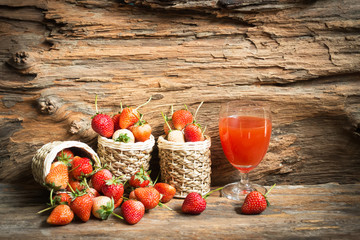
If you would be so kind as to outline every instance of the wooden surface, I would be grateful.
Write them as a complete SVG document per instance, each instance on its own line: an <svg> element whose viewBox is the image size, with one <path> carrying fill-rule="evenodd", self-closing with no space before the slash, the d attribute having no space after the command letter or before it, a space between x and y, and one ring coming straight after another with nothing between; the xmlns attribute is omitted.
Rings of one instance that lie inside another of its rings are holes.
<svg viewBox="0 0 360 240"><path fill-rule="evenodd" d="M94 102L95 94L99 94L99 108L105 113L117 113L121 102L125 105L138 106L152 96L153 100L141 110L153 128L153 134L157 137L163 133L161 111L168 113L171 105L178 109L187 104L193 112L200 102L204 103L198 115L198 121L207 127L207 134L212 137L212 185L221 185L239 179L239 174L226 160L222 152L218 135L217 121L220 103L234 99L247 99L268 103L272 108L274 127L269 150L263 162L251 174L251 178L261 183L270 185L275 182L286 184L313 184L330 182L353 183L360 181L360 75L359 71L360 59L360 2L356 0L325 0L321 1L285 0L274 1L252 0L247 1L209 0L201 1L181 0L177 1L135 0L119 1L115 0L46 1L1 0L0 8L0 182L27 182L32 178L30 168L32 155L43 145L54 140L80 140L96 148L96 136L90 127L90 120L95 111ZM156 148L151 166L154 173L159 167Z"/></svg>
<svg viewBox="0 0 360 240"><path fill-rule="evenodd" d="M59 227L50 226L45 222L49 213L37 214L35 213L44 208L47 201L47 191L40 189L35 185L22 186L10 184L0 184L0 239L7 239L86 239L238 239L301 239L305 238L316 239L358 239L360 232L360 184L345 185L331 184L296 186L275 186L268 198L271 204L261 215L248 216L239 214L240 203L221 198L216 193L207 199L207 209L200 215L193 216L185 215L179 212L183 200L175 199L167 204L175 210L171 211L158 207L149 211L137 225L129 225L113 216L104 221L91 218L88 222L84 223L77 219L68 225Z"/></svg>

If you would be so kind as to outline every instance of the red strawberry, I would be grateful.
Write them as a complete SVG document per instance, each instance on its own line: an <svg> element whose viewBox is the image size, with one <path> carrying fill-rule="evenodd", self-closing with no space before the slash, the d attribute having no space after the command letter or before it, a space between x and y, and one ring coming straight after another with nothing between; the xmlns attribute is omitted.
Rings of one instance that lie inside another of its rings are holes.
<svg viewBox="0 0 360 240"><path fill-rule="evenodd" d="M138 171L132 176L131 177L129 181L129 185L135 188L141 187L145 187L147 186L152 182L150 176L149 177L150 172L145 171L142 166L141 169Z"/></svg>
<svg viewBox="0 0 360 240"><path fill-rule="evenodd" d="M116 113L118 114L115 114L112 118L114 125L114 132L120 129L120 124L119 126L120 118L121 113Z"/></svg>
<svg viewBox="0 0 360 240"><path fill-rule="evenodd" d="M111 172L107 169L102 169L97 172L91 177L91 183L94 188L99 192L101 192L103 186L106 182L104 181L111 179L112 179L113 176Z"/></svg>
<svg viewBox="0 0 360 240"><path fill-rule="evenodd" d="M223 187L216 189L211 191L205 195L203 196L196 192L192 192L187 195L182 205L182 211L183 213L192 214L194 215L202 213L206 208L206 199L210 194L214 192L222 189Z"/></svg>
<svg viewBox="0 0 360 240"><path fill-rule="evenodd" d="M140 118L140 113L135 109L131 107L127 107L122 110L119 120L119 125L121 129L126 129L138 122Z"/></svg>
<svg viewBox="0 0 360 240"><path fill-rule="evenodd" d="M129 199L137 200L134 189L133 191L131 191L129 195Z"/></svg>
<svg viewBox="0 0 360 240"><path fill-rule="evenodd" d="M144 142L150 138L152 130L150 124L142 120L139 120L138 122L129 128L129 129L133 134L135 138L136 142Z"/></svg>
<svg viewBox="0 0 360 240"><path fill-rule="evenodd" d="M106 180L106 184L104 184L102 188L102 192L104 195L114 199L114 202L117 203L122 197L124 192L124 188L123 185L120 180L114 177L112 179Z"/></svg>
<svg viewBox="0 0 360 240"><path fill-rule="evenodd" d="M114 204L114 209L118 208L121 204L123 200L123 198L121 198L116 202Z"/></svg>
<svg viewBox="0 0 360 240"><path fill-rule="evenodd" d="M160 200L160 194L155 188L149 187L145 187L147 188L136 188L134 192L135 192L136 199L142 202L146 209L152 209L156 207L159 204Z"/></svg>
<svg viewBox="0 0 360 240"><path fill-rule="evenodd" d="M193 115L189 111L185 109L180 109L182 110L175 111L172 116L172 122L176 130L181 130L188 124L192 123L193 121Z"/></svg>
<svg viewBox="0 0 360 240"><path fill-rule="evenodd" d="M184 130L185 141L188 142L192 142L203 141L204 139L204 135L203 137L202 131L199 125L195 123L193 123L188 125L187 125Z"/></svg>
<svg viewBox="0 0 360 240"><path fill-rule="evenodd" d="M135 224L139 222L142 218L143 217L145 212L145 208L143 204L139 201L130 199L124 202L121 207L121 211L124 218L129 224Z"/></svg>
<svg viewBox="0 0 360 240"><path fill-rule="evenodd" d="M162 196L160 200L162 203L166 203L170 201L174 196L176 194L176 190L173 186L166 183L156 183L154 187Z"/></svg>
<svg viewBox="0 0 360 240"><path fill-rule="evenodd" d="M68 193L64 192L60 192L56 194L53 198L53 199L56 205L57 204L64 204L64 203L68 205L70 205L71 200L71 196Z"/></svg>
<svg viewBox="0 0 360 240"><path fill-rule="evenodd" d="M73 179L71 175L69 178L69 186L67 186L66 190L70 192L78 190L79 191L81 191L85 189L86 188L86 184L84 182L77 180Z"/></svg>
<svg viewBox="0 0 360 240"><path fill-rule="evenodd" d="M255 214L259 214L262 212L270 205L266 198L267 194L275 187L275 183L268 192L264 195L261 193L257 191L253 191L248 194L245 198L244 202L241 208L241 213L244 214L252 215Z"/></svg>
<svg viewBox="0 0 360 240"><path fill-rule="evenodd" d="M98 111L97 104L97 94L95 100L96 114L92 119L91 125L93 130L100 135L104 137L109 138L113 135L114 131L114 124L112 118L108 115L99 113Z"/></svg>
<svg viewBox="0 0 360 240"><path fill-rule="evenodd" d="M186 197L182 205L182 211L183 213L194 214L199 214L203 212L206 208L206 201L199 193L195 192L190 192Z"/></svg>
<svg viewBox="0 0 360 240"><path fill-rule="evenodd" d="M54 162L48 175L46 176L45 180L45 184L51 188L56 189L54 190L62 189L66 189L69 180L68 173L68 167L64 164L60 162Z"/></svg>
<svg viewBox="0 0 360 240"><path fill-rule="evenodd" d="M91 196L94 198L100 196L100 193L94 188L87 188L86 191Z"/></svg>
<svg viewBox="0 0 360 240"><path fill-rule="evenodd" d="M64 163L69 166L71 161L73 160L74 156L73 152L69 149L63 149L62 151L58 152L56 156L56 160L60 161Z"/></svg>
<svg viewBox="0 0 360 240"><path fill-rule="evenodd" d="M93 203L92 199L94 198L89 194L87 194L84 192L79 195L75 196L72 201L71 200L70 206L72 210L75 214L77 216L84 222L86 222L89 220L91 213Z"/></svg>
<svg viewBox="0 0 360 240"><path fill-rule="evenodd" d="M87 175L92 173L93 169L90 159L88 158L74 157L73 161L72 162L71 174L75 180L80 180L86 176Z"/></svg>
<svg viewBox="0 0 360 240"><path fill-rule="evenodd" d="M68 205L59 205L55 207L47 219L47 223L54 225L66 225L70 223L73 219L74 218L74 214L73 212Z"/></svg>

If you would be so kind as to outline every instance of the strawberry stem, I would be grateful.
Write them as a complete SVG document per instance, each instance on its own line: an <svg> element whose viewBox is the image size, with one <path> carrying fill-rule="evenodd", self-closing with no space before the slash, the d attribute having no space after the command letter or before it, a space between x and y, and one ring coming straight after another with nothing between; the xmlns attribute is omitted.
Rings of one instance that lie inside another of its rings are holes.
<svg viewBox="0 0 360 240"><path fill-rule="evenodd" d="M173 209L166 205L160 202L157 204L161 207L164 207L171 211L173 211Z"/></svg>
<svg viewBox="0 0 360 240"><path fill-rule="evenodd" d="M199 110L203 103L203 100L198 107L195 113L194 118L195 120L197 115L197 114Z"/></svg>
<svg viewBox="0 0 360 240"><path fill-rule="evenodd" d="M213 194L212 193L220 190L224 188L225 187L222 187L215 189L209 192L202 197L205 199L211 195L209 194Z"/></svg>
<svg viewBox="0 0 360 240"><path fill-rule="evenodd" d="M138 106L135 110L139 109L140 107L144 106L150 102L152 98L151 96L146 103L145 101L145 103Z"/></svg>
<svg viewBox="0 0 360 240"><path fill-rule="evenodd" d="M163 118L165 122L169 129L169 132L172 131L172 130L169 124L168 123L168 122L164 114L163 113L162 111L161 113Z"/></svg>
<svg viewBox="0 0 360 240"><path fill-rule="evenodd" d="M123 220L124 218L121 216L113 212L111 214L117 217L118 217L118 218Z"/></svg>
<svg viewBox="0 0 360 240"><path fill-rule="evenodd" d="M276 182L269 190L268 192L267 190L267 192L264 196L266 197L268 193L271 193L269 192L276 186Z"/></svg>
<svg viewBox="0 0 360 240"><path fill-rule="evenodd" d="M96 114L98 114L97 100L98 95L96 93L95 100L95 104Z"/></svg>

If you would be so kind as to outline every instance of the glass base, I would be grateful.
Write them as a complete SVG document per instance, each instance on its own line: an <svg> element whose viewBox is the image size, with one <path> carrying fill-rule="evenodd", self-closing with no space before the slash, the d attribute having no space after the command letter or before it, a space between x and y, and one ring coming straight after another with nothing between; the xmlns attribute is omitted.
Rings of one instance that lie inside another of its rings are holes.
<svg viewBox="0 0 360 240"><path fill-rule="evenodd" d="M248 184L244 185L238 182L234 182L236 183L231 183L224 186L224 187L221 191L221 196L229 199L243 201L248 193L255 190L258 191L263 194L266 194L267 190L265 187L255 184Z"/></svg>

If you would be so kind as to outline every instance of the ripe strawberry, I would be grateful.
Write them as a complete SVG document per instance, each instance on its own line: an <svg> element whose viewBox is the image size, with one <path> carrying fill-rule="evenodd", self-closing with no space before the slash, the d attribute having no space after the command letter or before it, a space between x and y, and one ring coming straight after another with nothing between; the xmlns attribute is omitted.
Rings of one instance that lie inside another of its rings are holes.
<svg viewBox="0 0 360 240"><path fill-rule="evenodd" d="M62 151L58 152L56 156L56 160L57 160L64 163L65 165L70 166L70 162L73 160L74 156L73 152L69 149L63 149Z"/></svg>
<svg viewBox="0 0 360 240"><path fill-rule="evenodd" d="M192 142L203 141L204 139L204 135L203 137L202 131L199 124L193 123L188 125L187 125L184 130L184 134L186 142Z"/></svg>
<svg viewBox="0 0 360 240"><path fill-rule="evenodd" d="M135 138L136 142L144 142L150 138L152 130L150 124L142 120L139 120L139 121L129 128L129 129L133 134Z"/></svg>
<svg viewBox="0 0 360 240"><path fill-rule="evenodd" d="M136 142L135 141L135 138L133 134L130 130L126 129L120 129L116 131L115 131L112 138L115 142L132 143Z"/></svg>
<svg viewBox="0 0 360 240"><path fill-rule="evenodd" d="M70 205L71 200L71 196L68 193L64 192L60 192L56 194L53 198L54 203L57 204L65 204Z"/></svg>
<svg viewBox="0 0 360 240"><path fill-rule="evenodd" d="M136 199L142 202L146 209L152 209L156 207L159 204L160 200L160 193L154 188L150 187L147 187L143 188L136 188L134 192L135 192Z"/></svg>
<svg viewBox="0 0 360 240"><path fill-rule="evenodd" d="M53 162L52 165L51 169L45 179L45 184L51 188L55 189L56 190L62 189L66 189L69 180L68 173L68 167L64 164L60 162Z"/></svg>
<svg viewBox="0 0 360 240"><path fill-rule="evenodd" d="M124 202L121 207L121 211L124 218L129 224L135 224L139 222L142 218L143 217L145 212L145 208L143 204L139 201L130 199Z"/></svg>
<svg viewBox="0 0 360 240"><path fill-rule="evenodd" d="M114 123L112 119L109 115L99 113L98 111L97 104L97 94L95 100L96 114L92 119L91 125L93 130L100 135L104 137L109 138L113 135L114 131Z"/></svg>
<svg viewBox="0 0 360 240"><path fill-rule="evenodd" d="M103 184L104 186L106 182L104 181L111 179L112 179L113 176L111 172L107 169L102 169L97 172L91 177L91 183L93 187L94 188L99 192L103 191L102 190Z"/></svg>
<svg viewBox="0 0 360 240"><path fill-rule="evenodd" d="M117 203L122 197L124 192L124 188L123 185L120 180L114 177L112 179L106 180L106 184L103 185L102 190L101 190L104 195L114 199L114 202Z"/></svg>
<svg viewBox="0 0 360 240"><path fill-rule="evenodd" d="M100 193L94 188L86 188L86 192L92 197L94 198L100 196Z"/></svg>
<svg viewBox="0 0 360 240"><path fill-rule="evenodd" d="M54 225L66 225L70 223L73 219L74 218L74 214L73 212L68 205L59 205L55 207L47 219L47 223Z"/></svg>
<svg viewBox="0 0 360 240"><path fill-rule="evenodd" d="M174 112L172 116L172 122L176 130L181 130L188 124L189 124L193 122L193 115L186 109L182 109Z"/></svg>
<svg viewBox="0 0 360 240"><path fill-rule="evenodd" d="M119 120L119 125L121 129L126 129L135 124L140 118L140 113L135 109L131 107L127 107L126 109L125 107L121 113Z"/></svg>
<svg viewBox="0 0 360 240"><path fill-rule="evenodd" d="M92 199L94 198L91 195L84 192L79 193L81 194L76 195L76 193L70 204L70 207L77 217L78 216L83 222L87 222L89 220L91 213L93 203Z"/></svg>
<svg viewBox="0 0 360 240"><path fill-rule="evenodd" d="M266 198L267 194L274 188L276 184L274 184L268 192L264 195L261 193L257 191L253 191L248 194L245 198L244 202L241 208L241 213L244 214L252 215L255 214L259 214L262 212L270 205Z"/></svg>
<svg viewBox="0 0 360 240"><path fill-rule="evenodd" d="M182 205L182 212L184 213L196 215L202 213L206 208L206 199L210 194L214 192L222 189L224 187L222 187L211 191L205 195L203 196L196 192L192 192L187 195Z"/></svg>
<svg viewBox="0 0 360 240"><path fill-rule="evenodd" d="M86 188L86 184L84 182L77 180L73 179L71 175L69 178L69 180L68 184L69 184L66 189L66 190L70 192L78 190L79 191L81 191L85 189Z"/></svg>
<svg viewBox="0 0 360 240"><path fill-rule="evenodd" d="M119 126L120 118L121 113L119 113L115 114L112 118L112 120L114 124L114 132L120 129L120 124Z"/></svg>
<svg viewBox="0 0 360 240"><path fill-rule="evenodd" d="M174 196L176 194L176 190L173 186L166 183L156 183L154 187L162 196L160 200L162 203L166 203L170 201Z"/></svg>
<svg viewBox="0 0 360 240"><path fill-rule="evenodd" d="M123 200L123 198L121 198L116 202L114 204L114 209L118 208L121 204Z"/></svg>
<svg viewBox="0 0 360 240"><path fill-rule="evenodd" d="M74 157L73 161L72 162L71 174L74 179L79 180L83 179L87 175L92 173L93 169L90 159L88 158Z"/></svg>
<svg viewBox="0 0 360 240"><path fill-rule="evenodd" d="M141 169L138 171L133 175L131 177L129 181L129 185L135 188L141 187L145 187L152 183L150 176L149 177L150 171L148 173L142 166Z"/></svg>
<svg viewBox="0 0 360 240"><path fill-rule="evenodd" d="M182 211L183 213L194 214L199 214L203 212L206 208L206 201L199 193L195 192L190 192L186 197L182 205Z"/></svg>

